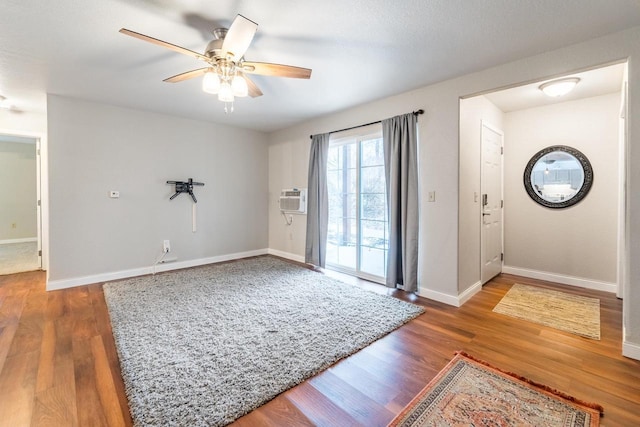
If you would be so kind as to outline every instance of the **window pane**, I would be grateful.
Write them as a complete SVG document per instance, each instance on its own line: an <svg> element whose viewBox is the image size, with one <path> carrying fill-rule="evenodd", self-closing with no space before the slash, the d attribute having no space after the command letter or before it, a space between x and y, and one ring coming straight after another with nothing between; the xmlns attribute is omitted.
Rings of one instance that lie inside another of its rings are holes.
<svg viewBox="0 0 640 427"><path fill-rule="evenodd" d="M386 261L386 251L381 249L376 249L365 247L361 247L360 255L361 261L361 271L370 274L381 277L385 277Z"/></svg>
<svg viewBox="0 0 640 427"><path fill-rule="evenodd" d="M356 219L356 212L357 194L344 194L340 196L340 210L337 216L347 218Z"/></svg>
<svg viewBox="0 0 640 427"><path fill-rule="evenodd" d="M384 165L383 145L381 137L380 139L374 139L370 140L362 141L361 150L361 167L370 166Z"/></svg>
<svg viewBox="0 0 640 427"><path fill-rule="evenodd" d="M338 220L330 218L328 222L327 246L326 249L326 261L329 263L338 263L338 243L339 227Z"/></svg>
<svg viewBox="0 0 640 427"><path fill-rule="evenodd" d="M339 156L340 148L338 147L330 147L329 149L327 165L327 170L330 171L338 169L340 166L339 160Z"/></svg>
<svg viewBox="0 0 640 427"><path fill-rule="evenodd" d="M329 206L329 224L327 248L327 262L360 272L379 277L386 277L386 255L388 246L387 225L387 214L384 173L384 158L382 138L375 138L359 141L354 138L353 142L347 142L343 139L341 144L330 147L328 172Z"/></svg>
<svg viewBox="0 0 640 427"><path fill-rule="evenodd" d="M372 219L384 221L386 218L386 199L385 194L361 194L361 219L366 220Z"/></svg>
<svg viewBox="0 0 640 427"><path fill-rule="evenodd" d="M361 245L377 248L387 248L388 244L387 240L386 225L385 221L381 221L361 220Z"/></svg>
<svg viewBox="0 0 640 427"><path fill-rule="evenodd" d="M353 169L357 168L357 143L355 142L343 145L344 149L345 162L343 167Z"/></svg>
<svg viewBox="0 0 640 427"><path fill-rule="evenodd" d="M337 264L341 266L356 270L356 245L350 246L344 245L339 247L338 248L338 260Z"/></svg>
<svg viewBox="0 0 640 427"><path fill-rule="evenodd" d="M342 192L340 175L339 171L327 171L327 186L329 194L337 194Z"/></svg>
<svg viewBox="0 0 640 427"><path fill-rule="evenodd" d="M357 169L348 169L346 174L345 175L345 187L344 187L348 193L356 195L357 191Z"/></svg>
<svg viewBox="0 0 640 427"><path fill-rule="evenodd" d="M354 269L356 268L356 257L357 235L357 227L356 220L351 218L341 218L338 226L339 228L339 233L337 245L337 264Z"/></svg>
<svg viewBox="0 0 640 427"><path fill-rule="evenodd" d="M374 193L385 194L385 189L384 166L372 166L370 167L363 167L361 170L361 193Z"/></svg>

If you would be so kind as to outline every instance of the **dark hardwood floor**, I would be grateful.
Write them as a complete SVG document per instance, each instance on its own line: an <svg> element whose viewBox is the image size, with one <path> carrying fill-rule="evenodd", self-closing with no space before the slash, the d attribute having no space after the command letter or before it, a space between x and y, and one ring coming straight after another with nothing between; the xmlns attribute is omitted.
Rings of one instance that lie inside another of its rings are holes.
<svg viewBox="0 0 640 427"><path fill-rule="evenodd" d="M425 306L426 313L359 352L341 361L327 370L282 394L263 406L236 421L237 426L322 425L326 426L385 425L443 368L457 350L463 350L505 370L512 371L581 399L602 404L605 409L602 426L640 426L640 362L621 356L621 302L612 294L564 286L508 275L499 276L484 286L482 290L460 309L334 273L328 273L375 292L386 293ZM46 425L51 426L127 426L132 425L101 284L45 293L43 271L0 276L0 426ZM601 299L601 341L595 341L493 313L493 309L514 282L536 285Z"/></svg>

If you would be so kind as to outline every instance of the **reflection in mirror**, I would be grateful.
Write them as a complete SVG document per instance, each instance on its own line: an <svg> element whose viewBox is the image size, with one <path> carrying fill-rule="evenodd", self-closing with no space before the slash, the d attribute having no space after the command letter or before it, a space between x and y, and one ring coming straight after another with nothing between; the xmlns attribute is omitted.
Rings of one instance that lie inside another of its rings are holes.
<svg viewBox="0 0 640 427"><path fill-rule="evenodd" d="M585 197L591 186L593 174L589 160L580 152L570 147L562 146L552 146L542 150L532 157L525 170L524 183L527 191L533 200L544 206L554 208L568 207L578 202Z"/></svg>
<svg viewBox="0 0 640 427"><path fill-rule="evenodd" d="M536 162L532 170L531 177L531 183L541 197L550 202L559 202L570 199L575 196L584 183L584 173L581 165L575 157L565 152L559 151L555 151L546 155Z"/></svg>

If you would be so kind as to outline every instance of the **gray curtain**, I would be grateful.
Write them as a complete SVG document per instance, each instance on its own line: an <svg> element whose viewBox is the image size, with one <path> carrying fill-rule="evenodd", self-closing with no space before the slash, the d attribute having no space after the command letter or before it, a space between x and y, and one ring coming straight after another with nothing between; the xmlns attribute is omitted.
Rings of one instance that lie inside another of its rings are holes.
<svg viewBox="0 0 640 427"><path fill-rule="evenodd" d="M329 133L312 136L308 174L306 247L305 250L305 262L321 267L325 267L328 217L327 163L329 147Z"/></svg>
<svg viewBox="0 0 640 427"><path fill-rule="evenodd" d="M390 232L387 259L387 271L386 286L395 288L400 285L405 291L412 292L417 291L418 241L418 180L417 157L417 117L412 113L389 118L382 121L385 166L385 174Z"/></svg>

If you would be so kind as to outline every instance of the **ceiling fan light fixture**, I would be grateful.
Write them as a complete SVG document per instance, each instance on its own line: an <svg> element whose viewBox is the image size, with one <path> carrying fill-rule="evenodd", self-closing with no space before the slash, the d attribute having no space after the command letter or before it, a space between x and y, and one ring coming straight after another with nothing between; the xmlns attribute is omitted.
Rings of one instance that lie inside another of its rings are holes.
<svg viewBox="0 0 640 427"><path fill-rule="evenodd" d="M234 100L234 94L231 85L226 81L225 81L221 83L219 92L218 93L218 99L223 102L233 102Z"/></svg>
<svg viewBox="0 0 640 427"><path fill-rule="evenodd" d="M221 84L220 79L217 73L212 70L205 73L202 86L203 91L212 94L217 94L221 88Z"/></svg>
<svg viewBox="0 0 640 427"><path fill-rule="evenodd" d="M580 81L580 78L575 77L573 78L564 78L547 82L539 86L539 88L542 92L548 96L553 97L559 97L567 94L572 91L575 87Z"/></svg>
<svg viewBox="0 0 640 427"><path fill-rule="evenodd" d="M248 86L245 78L237 74L232 80L231 85L232 91L234 96L239 97L246 97L248 94Z"/></svg>
<svg viewBox="0 0 640 427"><path fill-rule="evenodd" d="M245 53L254 39L258 24L241 15L237 15L229 28L218 28L213 31L214 37L207 45L203 54L177 45L124 28L118 31L123 34L173 51L196 59L205 63L204 67L181 73L163 80L168 83L175 83L198 77L203 77L202 86L203 91L212 94L217 94L219 100L225 103L225 112L232 112L235 97L251 96L253 98L263 95L262 91L245 73L303 79L309 79L311 75L311 69L273 63L257 62L246 62L244 58Z"/></svg>

